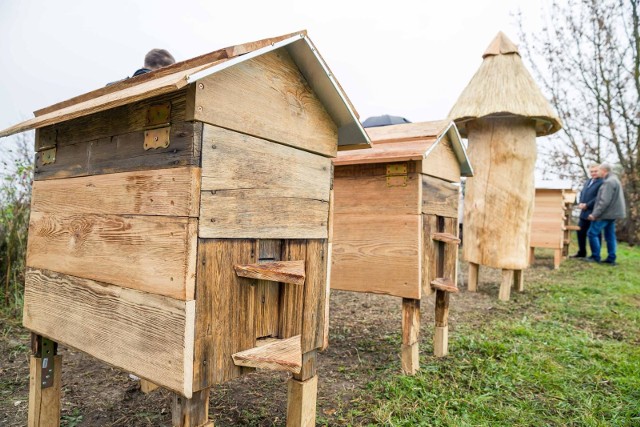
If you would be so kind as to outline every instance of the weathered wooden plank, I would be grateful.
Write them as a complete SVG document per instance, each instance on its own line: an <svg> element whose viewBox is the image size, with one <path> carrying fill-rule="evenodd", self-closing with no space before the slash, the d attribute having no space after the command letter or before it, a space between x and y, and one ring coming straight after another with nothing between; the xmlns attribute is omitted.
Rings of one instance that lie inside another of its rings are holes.
<svg viewBox="0 0 640 427"><path fill-rule="evenodd" d="M409 375L414 375L418 372L419 368L419 343L415 343L410 345L402 344L401 347L401 367L404 374Z"/></svg>
<svg viewBox="0 0 640 427"><path fill-rule="evenodd" d="M438 241L444 243L452 244L456 244L456 245L460 243L460 239L456 236L450 233L440 232L436 233L435 233L431 236L433 240Z"/></svg>
<svg viewBox="0 0 640 427"><path fill-rule="evenodd" d="M280 284L269 281L258 280L256 287L256 303L258 306L256 313L256 333L257 337L278 337ZM281 259L281 249L282 241L278 240L261 240L258 242L259 250L259 262L266 261L277 261Z"/></svg>
<svg viewBox="0 0 640 427"><path fill-rule="evenodd" d="M56 355L52 357L53 367L53 383L50 387L42 388L42 365L43 359L35 356L31 356L29 366L30 370L29 385L29 401L27 422L28 427L56 427L60 425L61 407L61 374L62 356Z"/></svg>
<svg viewBox="0 0 640 427"><path fill-rule="evenodd" d="M421 183L421 175L417 173L412 173L407 176L406 186L389 186L385 175L335 178L334 183L335 214L371 214L386 215L419 214L421 209L421 202L419 198L419 187Z"/></svg>
<svg viewBox="0 0 640 427"><path fill-rule="evenodd" d="M356 164L342 165L335 165L336 161L334 159L334 178L352 178L363 177L382 176L386 176L387 172L387 162L381 163ZM410 161L406 162L402 162L407 165L407 174L421 173L420 162L416 161Z"/></svg>
<svg viewBox="0 0 640 427"><path fill-rule="evenodd" d="M302 365L301 369L299 373L293 373L293 378L299 381L305 381L311 378L316 375L317 371L317 350L313 350L302 354Z"/></svg>
<svg viewBox="0 0 640 427"><path fill-rule="evenodd" d="M511 288L514 283L514 270L506 269L502 269L502 278L500 287L499 292L499 299L502 301L509 301L510 297Z"/></svg>
<svg viewBox="0 0 640 427"><path fill-rule="evenodd" d="M331 287L337 289L385 294L408 298L419 299L421 295L421 270L420 259L422 255L421 220L420 215L386 215L382 216L372 215L334 215L334 237L332 258Z"/></svg>
<svg viewBox="0 0 640 427"><path fill-rule="evenodd" d="M305 287L297 286L289 286L285 285L280 288L279 338L289 338L298 335L302 335L302 330ZM282 260L292 261L293 260L306 259L307 245L307 240L286 240L283 245Z"/></svg>
<svg viewBox="0 0 640 427"><path fill-rule="evenodd" d="M420 300L414 299L402 298L402 343L406 345L410 345L418 342L420 327Z"/></svg>
<svg viewBox="0 0 640 427"><path fill-rule="evenodd" d="M305 260L297 261L277 261L263 262L255 264L234 265L234 270L238 276L248 278L260 280L266 280L274 282L279 282L297 285L304 285L305 281Z"/></svg>
<svg viewBox="0 0 640 427"><path fill-rule="evenodd" d="M193 393L193 396L189 399L173 393L171 401L172 421L172 427L210 427L208 415L210 389L207 388Z"/></svg>
<svg viewBox="0 0 640 427"><path fill-rule="evenodd" d="M327 229L329 205L328 200L290 198L282 195L278 190L264 189L251 189L249 190L222 190L211 192L203 191L201 195L201 220L199 224L199 237L204 238L228 238L237 239L246 238L269 239L327 238Z"/></svg>
<svg viewBox="0 0 640 427"><path fill-rule="evenodd" d="M469 263L468 278L468 291L471 292L476 292L477 290L479 270L479 265L474 263Z"/></svg>
<svg viewBox="0 0 640 427"><path fill-rule="evenodd" d="M34 182L32 196L32 209L39 212L63 213L80 213L134 215L156 215L197 217L199 212L200 180L200 168L187 167L145 171L128 172L85 177L39 181Z"/></svg>
<svg viewBox="0 0 640 427"><path fill-rule="evenodd" d="M328 201L331 181L331 159L280 144L214 126L204 125L202 157L202 190L207 191L247 189L268 189L276 191L284 197L315 199Z"/></svg>
<svg viewBox="0 0 640 427"><path fill-rule="evenodd" d="M193 293L195 277L195 252L197 219L176 217L109 215L52 213L31 211L27 255L27 266L51 270L74 276L81 277L182 300L194 299Z"/></svg>
<svg viewBox="0 0 640 427"><path fill-rule="evenodd" d="M422 175L422 213L427 214L454 218L458 218L459 187L451 183L426 175Z"/></svg>
<svg viewBox="0 0 640 427"><path fill-rule="evenodd" d="M259 369L300 373L302 366L302 354L300 344L300 336L295 336L290 338L273 340L267 344L259 346L233 354L232 356L234 363L238 366L251 367Z"/></svg>
<svg viewBox="0 0 640 427"><path fill-rule="evenodd" d="M199 148L201 141L202 123L178 122L171 126L169 147L145 150L143 146L144 140L144 131L138 131L94 139L71 144L63 144L56 149L56 158L55 163L43 165L40 153L36 153L35 170L34 174L35 180L42 180L123 172L137 170L160 169L187 166L199 166L200 162Z"/></svg>
<svg viewBox="0 0 640 427"><path fill-rule="evenodd" d="M423 295L430 295L434 292L430 283L437 278L438 244L431 238L432 234L438 232L438 219L436 215L426 214L422 214L422 229L423 255L420 261L421 262L422 280L421 286Z"/></svg>
<svg viewBox="0 0 640 427"><path fill-rule="evenodd" d="M190 397L192 390L194 301L183 301L44 270L29 268L26 273L24 301L23 323L27 329L89 354L107 363L149 380L163 387Z"/></svg>
<svg viewBox="0 0 640 427"><path fill-rule="evenodd" d="M443 253L443 266L442 277L444 277L451 280L455 287L457 287L458 279L458 245L448 244L444 244ZM457 218L445 218L440 218L444 233L457 239L458 237L459 230Z"/></svg>
<svg viewBox="0 0 640 427"><path fill-rule="evenodd" d="M306 247L306 258L305 262L306 274L306 280L304 284L303 299L302 328L302 336L301 340L302 352L306 353L322 347L324 342L324 324L327 320L325 317L325 304L327 304L326 292L328 257L328 244L326 240L307 240Z"/></svg>
<svg viewBox="0 0 640 427"><path fill-rule="evenodd" d="M424 160L422 160L422 173L443 179L450 182L459 182L461 173L459 162L454 152L448 136L444 136L436 146L432 148Z"/></svg>
<svg viewBox="0 0 640 427"><path fill-rule="evenodd" d="M188 120L196 120L300 148L329 157L335 157L337 150L337 128L285 49L280 49L236 65L202 79L195 88L194 109L188 112Z"/></svg>
<svg viewBox="0 0 640 427"><path fill-rule="evenodd" d="M195 328L196 340L196 353L193 361L194 369L194 391L209 387L214 384L225 382L239 376L249 368L234 366L232 354L255 347L256 343L255 330L255 287L250 285L251 279L241 278L236 275L233 268L234 263L251 263L257 261L257 246L254 240L218 240L200 239L198 245L198 276L196 305L197 319Z"/></svg>
<svg viewBox="0 0 640 427"><path fill-rule="evenodd" d="M437 278L431 282L432 288L446 292L453 293L458 293L459 290L453 280L448 278Z"/></svg>
<svg viewBox="0 0 640 427"><path fill-rule="evenodd" d="M288 384L287 417L287 427L314 427L316 424L316 409L317 389L318 377L317 375L305 381L299 381L293 378L289 379Z"/></svg>

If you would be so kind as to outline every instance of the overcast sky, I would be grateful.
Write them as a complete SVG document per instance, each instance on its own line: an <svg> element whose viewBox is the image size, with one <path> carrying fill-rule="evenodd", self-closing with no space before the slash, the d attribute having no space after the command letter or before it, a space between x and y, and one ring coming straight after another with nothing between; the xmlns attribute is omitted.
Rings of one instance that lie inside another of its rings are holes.
<svg viewBox="0 0 640 427"><path fill-rule="evenodd" d="M246 1L163 0L141 1L0 0L0 130L30 117L35 110L103 86L108 82L130 75L142 65L144 54L153 47L166 48L180 61L227 46L306 29L363 119L369 116L388 113L403 116L412 121L443 119L482 61L481 55L498 31L503 30L514 42L519 43L515 13L521 9L528 30L540 28L543 11L548 11L550 0L348 1L307 2L298 0ZM7 145L0 139L0 151Z"/></svg>

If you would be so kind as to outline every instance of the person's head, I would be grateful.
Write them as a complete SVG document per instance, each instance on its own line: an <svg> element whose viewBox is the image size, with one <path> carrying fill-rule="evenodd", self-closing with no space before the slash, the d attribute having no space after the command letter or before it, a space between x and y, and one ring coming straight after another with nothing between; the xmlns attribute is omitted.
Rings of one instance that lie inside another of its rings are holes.
<svg viewBox="0 0 640 427"><path fill-rule="evenodd" d="M599 167L599 176L603 178L605 178L611 171L611 165L608 163L602 163Z"/></svg>
<svg viewBox="0 0 640 427"><path fill-rule="evenodd" d="M589 173L591 178L594 179L598 178L599 176L599 167L600 167L597 163L593 163L589 165Z"/></svg>
<svg viewBox="0 0 640 427"><path fill-rule="evenodd" d="M153 49L145 55L144 67L149 69L154 70L171 65L175 63L175 59L167 50L163 49Z"/></svg>

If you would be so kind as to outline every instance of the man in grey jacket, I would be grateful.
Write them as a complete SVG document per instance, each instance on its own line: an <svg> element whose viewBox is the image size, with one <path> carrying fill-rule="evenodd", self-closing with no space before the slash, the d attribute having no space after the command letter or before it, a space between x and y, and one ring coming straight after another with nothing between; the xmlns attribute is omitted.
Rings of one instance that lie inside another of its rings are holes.
<svg viewBox="0 0 640 427"><path fill-rule="evenodd" d="M588 218L592 222L587 233L592 256L586 260L594 262L601 262L600 254L601 250L600 234L603 230L607 246L608 257L602 262L613 265L616 265L616 247L615 220L625 218L626 212L624 197L621 184L617 177L611 171L611 166L607 163L600 164L599 175L604 180L598 191L594 208L591 214Z"/></svg>

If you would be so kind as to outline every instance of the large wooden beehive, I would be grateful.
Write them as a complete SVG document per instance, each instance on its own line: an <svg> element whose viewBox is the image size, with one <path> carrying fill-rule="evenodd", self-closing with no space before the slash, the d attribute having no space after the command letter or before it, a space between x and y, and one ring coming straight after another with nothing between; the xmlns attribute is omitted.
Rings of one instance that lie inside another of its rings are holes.
<svg viewBox="0 0 640 427"><path fill-rule="evenodd" d="M36 334L71 347L189 398L199 391L238 376L256 366L299 373L303 381L315 374L315 367L306 371L303 365L323 343L327 289L328 235L332 162L339 146L368 146L368 140L347 100L304 32L225 49L110 86L36 112L36 118L4 131L2 135L37 127L35 177L29 235L24 306L24 325Z"/></svg>

